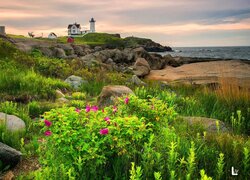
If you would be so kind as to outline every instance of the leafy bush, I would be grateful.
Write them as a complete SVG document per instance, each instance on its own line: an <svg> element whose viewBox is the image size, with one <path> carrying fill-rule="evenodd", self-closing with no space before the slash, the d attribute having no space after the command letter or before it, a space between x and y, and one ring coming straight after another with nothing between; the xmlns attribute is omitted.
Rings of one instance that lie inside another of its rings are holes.
<svg viewBox="0 0 250 180"><path fill-rule="evenodd" d="M76 92L72 93L72 99L77 100L85 100L86 98L86 94L81 92Z"/></svg>
<svg viewBox="0 0 250 180"><path fill-rule="evenodd" d="M81 110L74 108L70 108L66 107L52 110L44 114L44 118L51 122L41 130L47 135L52 135L47 138L47 143L41 148L50 147L42 152L44 152L43 164L63 163L67 171L73 167L74 176L87 178L96 177L121 177L123 176L128 177L128 172L130 168L130 162L135 158L139 158L145 142L147 142L150 135L154 129L159 128L156 122L166 126L168 121L174 115L174 111L168 109L159 101L153 100L149 102L145 100L139 101L139 99L133 96L121 99L115 107L107 107L103 110L98 110L97 106L87 106L85 110ZM140 106L141 110L144 108L146 109L142 112L134 110ZM56 154L53 159L48 158ZM157 111L163 112L159 115ZM112 173L117 171L117 175Z"/></svg>

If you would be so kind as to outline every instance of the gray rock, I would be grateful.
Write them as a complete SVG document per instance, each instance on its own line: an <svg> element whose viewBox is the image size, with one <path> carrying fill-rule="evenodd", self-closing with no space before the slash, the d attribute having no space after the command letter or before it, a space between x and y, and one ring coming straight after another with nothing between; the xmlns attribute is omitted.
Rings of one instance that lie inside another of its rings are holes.
<svg viewBox="0 0 250 180"><path fill-rule="evenodd" d="M173 67L177 67L181 65L181 64L176 61L171 55L166 55L163 57L165 61L165 64Z"/></svg>
<svg viewBox="0 0 250 180"><path fill-rule="evenodd" d="M141 85L146 85L146 83L142 81L135 75L133 75L131 79L131 83L133 83L134 85L143 86Z"/></svg>
<svg viewBox="0 0 250 180"><path fill-rule="evenodd" d="M23 120L14 115L10 115L0 112L0 124L5 124L7 129L8 130L13 132L18 131L25 131L26 126Z"/></svg>
<svg viewBox="0 0 250 180"><path fill-rule="evenodd" d="M20 162L22 157L22 153L7 145L0 142L0 160L3 164L4 167L8 165L10 165L11 168L14 167Z"/></svg>
<svg viewBox="0 0 250 180"><path fill-rule="evenodd" d="M54 47L53 52L54 57L59 58L66 58L66 55L64 50L60 48L55 48Z"/></svg>
<svg viewBox="0 0 250 180"><path fill-rule="evenodd" d="M191 117L187 116L189 117L182 117L185 122L187 122L188 125L191 126L199 125L203 127L207 132L216 132L218 131L217 127L216 122L218 122L219 126L218 125L219 129L219 132L228 132L229 130L225 123L216 119L209 118L203 117Z"/></svg>
<svg viewBox="0 0 250 180"><path fill-rule="evenodd" d="M73 48L76 55L79 56L83 56L87 54L85 53L82 46L76 45L72 45L72 49Z"/></svg>
<svg viewBox="0 0 250 180"><path fill-rule="evenodd" d="M116 97L118 97L129 94L134 94L132 90L129 88L125 86L114 85L110 85L108 86L104 86L98 98L98 106L102 108L103 107L108 106L113 104Z"/></svg>
<svg viewBox="0 0 250 180"><path fill-rule="evenodd" d="M166 62L164 58L162 58L162 56L158 54L150 54L151 58L148 58L147 60L151 68L151 69L155 70L159 70L164 68L166 64Z"/></svg>
<svg viewBox="0 0 250 180"><path fill-rule="evenodd" d="M114 63L112 59L110 58L105 62L108 64L113 64Z"/></svg>
<svg viewBox="0 0 250 180"><path fill-rule="evenodd" d="M87 81L82 79L81 77L73 75L69 76L65 81L67 83L72 87L76 89L77 89L84 83L89 83Z"/></svg>
<svg viewBox="0 0 250 180"><path fill-rule="evenodd" d="M65 58L66 59L73 59L78 58L76 54L72 54L74 55L70 55Z"/></svg>
<svg viewBox="0 0 250 180"><path fill-rule="evenodd" d="M135 63L134 67L134 71L133 71L135 75L141 77L149 74L150 72L150 67L147 61L143 58L138 58Z"/></svg>
<svg viewBox="0 0 250 180"><path fill-rule="evenodd" d="M90 61L94 59L96 59L96 58L93 54L90 54L86 55L80 58L81 60L86 61Z"/></svg>
<svg viewBox="0 0 250 180"><path fill-rule="evenodd" d="M69 56L74 54L74 50L72 46L69 44L58 44L57 47L63 49L66 55Z"/></svg>
<svg viewBox="0 0 250 180"><path fill-rule="evenodd" d="M48 47L39 47L38 49L40 50L42 54L48 57L53 57L53 53L51 49Z"/></svg>
<svg viewBox="0 0 250 180"><path fill-rule="evenodd" d="M102 49L102 47L100 46L95 46L94 49L94 51L101 51Z"/></svg>

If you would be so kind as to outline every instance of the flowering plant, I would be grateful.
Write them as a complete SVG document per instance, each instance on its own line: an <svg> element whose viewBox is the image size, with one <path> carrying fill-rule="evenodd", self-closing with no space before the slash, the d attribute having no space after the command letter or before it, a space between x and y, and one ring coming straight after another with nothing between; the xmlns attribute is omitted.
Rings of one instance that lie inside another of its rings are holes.
<svg viewBox="0 0 250 180"><path fill-rule="evenodd" d="M44 148L49 147L50 151L44 151L46 156L50 156L51 153L56 152L58 159L60 156L66 168L74 168L78 174L91 173L93 169L100 168L106 168L112 165L116 158L125 160L120 163L124 163L121 167L127 164L132 159L140 155L144 145L159 122L169 118L171 110L168 110L160 101L154 100L148 102L140 99L134 96L127 96L120 99L115 106L111 106L100 109L96 106L91 106L87 105L84 110L73 107L65 107L51 110L51 111L44 114L44 118L50 121L53 126L50 126L50 132L45 134L52 135L47 138L47 142ZM47 130L48 126L45 126L43 131ZM166 109L166 112L160 112ZM79 167L87 167L83 169ZM153 103L154 108L151 107Z"/></svg>

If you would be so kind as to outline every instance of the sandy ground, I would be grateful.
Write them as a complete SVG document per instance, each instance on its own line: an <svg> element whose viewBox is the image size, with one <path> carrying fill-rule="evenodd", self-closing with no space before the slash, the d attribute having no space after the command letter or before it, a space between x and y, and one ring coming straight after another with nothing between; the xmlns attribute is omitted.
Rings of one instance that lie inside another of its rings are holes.
<svg viewBox="0 0 250 180"><path fill-rule="evenodd" d="M237 60L226 60L228 61L205 62L186 64L175 68L175 67L168 66L164 69L160 70L151 70L150 74L145 78L151 80L156 80L165 81L170 83L174 83L176 82L180 83L201 84L220 83L222 79L228 83L235 83L237 82L240 87L250 88L250 64Z"/></svg>

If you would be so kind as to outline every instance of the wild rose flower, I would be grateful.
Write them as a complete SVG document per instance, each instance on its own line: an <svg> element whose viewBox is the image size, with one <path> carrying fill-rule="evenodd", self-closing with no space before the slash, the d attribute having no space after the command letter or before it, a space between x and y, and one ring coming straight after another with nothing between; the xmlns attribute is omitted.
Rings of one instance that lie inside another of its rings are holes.
<svg viewBox="0 0 250 180"><path fill-rule="evenodd" d="M91 110L95 112L98 111L98 107L97 106L93 106L92 105Z"/></svg>
<svg viewBox="0 0 250 180"><path fill-rule="evenodd" d="M81 110L77 108L74 110L78 113L82 112L81 111Z"/></svg>
<svg viewBox="0 0 250 180"><path fill-rule="evenodd" d="M115 105L113 108L113 113L116 113L118 109L117 108Z"/></svg>
<svg viewBox="0 0 250 180"><path fill-rule="evenodd" d="M105 129L101 129L100 132L101 135L104 135L108 134L109 131L108 128L103 128Z"/></svg>
<svg viewBox="0 0 250 180"><path fill-rule="evenodd" d="M52 125L52 122L48 121L49 120L44 120L45 125L49 127Z"/></svg>
<svg viewBox="0 0 250 180"><path fill-rule="evenodd" d="M105 117L104 119L105 121L109 121L111 119L109 117Z"/></svg>
<svg viewBox="0 0 250 180"><path fill-rule="evenodd" d="M87 105L85 110L87 111L85 112L90 112L91 108L91 107Z"/></svg>
<svg viewBox="0 0 250 180"><path fill-rule="evenodd" d="M51 134L53 133L49 130L45 131L44 135L47 136L53 135Z"/></svg>
<svg viewBox="0 0 250 180"><path fill-rule="evenodd" d="M124 101L126 105L127 104L129 103L129 98L127 96Z"/></svg>

